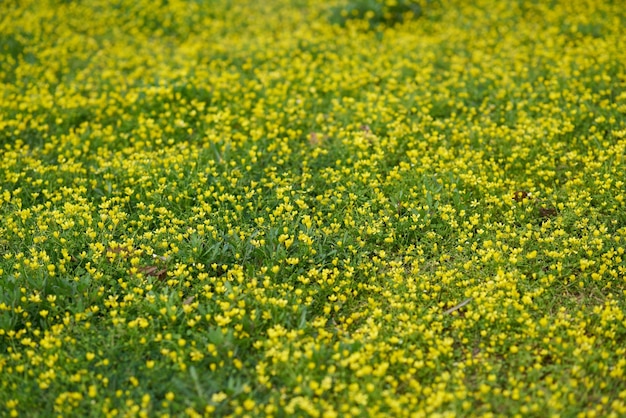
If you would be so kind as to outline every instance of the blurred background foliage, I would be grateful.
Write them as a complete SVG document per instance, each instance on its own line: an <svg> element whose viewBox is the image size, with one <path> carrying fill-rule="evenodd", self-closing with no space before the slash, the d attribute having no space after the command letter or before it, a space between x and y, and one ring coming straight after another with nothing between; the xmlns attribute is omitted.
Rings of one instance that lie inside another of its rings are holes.
<svg viewBox="0 0 626 418"><path fill-rule="evenodd" d="M332 10L330 19L331 23L345 26L348 21L353 20L359 20L368 21L370 29L374 29L382 25L387 26L391 26L404 21L421 17L425 9L435 1L430 0L350 0L345 4L334 7Z"/></svg>

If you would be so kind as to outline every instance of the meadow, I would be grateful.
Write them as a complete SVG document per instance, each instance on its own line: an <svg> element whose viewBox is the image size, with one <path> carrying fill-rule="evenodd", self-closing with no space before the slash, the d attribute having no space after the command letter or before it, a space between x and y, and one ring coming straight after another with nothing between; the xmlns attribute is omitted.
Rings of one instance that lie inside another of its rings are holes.
<svg viewBox="0 0 626 418"><path fill-rule="evenodd" d="M626 10L620 1L304 0L5 0L0 3L0 416L175 416L448 417L457 416L626 417Z"/></svg>

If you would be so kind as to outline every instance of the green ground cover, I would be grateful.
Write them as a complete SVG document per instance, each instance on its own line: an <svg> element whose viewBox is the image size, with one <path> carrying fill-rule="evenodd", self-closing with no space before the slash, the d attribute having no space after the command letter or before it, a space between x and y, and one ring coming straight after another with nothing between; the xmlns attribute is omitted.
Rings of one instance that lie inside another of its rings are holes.
<svg viewBox="0 0 626 418"><path fill-rule="evenodd" d="M141 1L129 0L35 1L0 2L0 415L15 416L538 416L626 416L626 68L626 11L620 1L431 1L197 0Z"/></svg>

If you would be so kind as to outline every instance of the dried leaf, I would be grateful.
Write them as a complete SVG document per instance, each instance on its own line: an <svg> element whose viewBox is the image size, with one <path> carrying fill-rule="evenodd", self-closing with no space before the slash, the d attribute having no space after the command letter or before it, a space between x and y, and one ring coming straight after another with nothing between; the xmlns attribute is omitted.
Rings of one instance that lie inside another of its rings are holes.
<svg viewBox="0 0 626 418"><path fill-rule="evenodd" d="M159 272L157 272L157 279L161 281L165 280L167 276L167 269L163 268L164 269L159 270Z"/></svg>
<svg viewBox="0 0 626 418"><path fill-rule="evenodd" d="M155 272L158 271L158 267L156 266L145 266L138 269L141 273L142 273L149 276L154 275L155 275Z"/></svg>
<svg viewBox="0 0 626 418"><path fill-rule="evenodd" d="M145 266L140 268L139 267L139 271L145 275L155 277L159 280L163 280L166 278L167 274L167 269L165 268L160 268L157 266Z"/></svg>
<svg viewBox="0 0 626 418"><path fill-rule="evenodd" d="M531 196L530 192L526 191L516 191L513 196L513 200L517 201L515 202L520 202L526 199L530 199L532 197Z"/></svg>
<svg viewBox="0 0 626 418"><path fill-rule="evenodd" d="M557 211L555 207L541 207L538 209L539 215L543 218L549 218L557 215Z"/></svg>

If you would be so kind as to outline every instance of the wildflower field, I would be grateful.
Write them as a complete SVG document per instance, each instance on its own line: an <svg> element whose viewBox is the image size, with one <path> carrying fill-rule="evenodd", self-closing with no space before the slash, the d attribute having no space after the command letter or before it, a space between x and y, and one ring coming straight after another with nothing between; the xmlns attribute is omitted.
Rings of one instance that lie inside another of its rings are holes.
<svg viewBox="0 0 626 418"><path fill-rule="evenodd" d="M626 9L621 1L305 0L5 0L0 3L0 416L490 416L626 416Z"/></svg>

